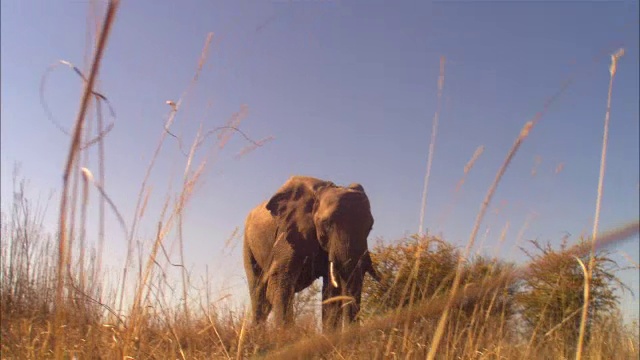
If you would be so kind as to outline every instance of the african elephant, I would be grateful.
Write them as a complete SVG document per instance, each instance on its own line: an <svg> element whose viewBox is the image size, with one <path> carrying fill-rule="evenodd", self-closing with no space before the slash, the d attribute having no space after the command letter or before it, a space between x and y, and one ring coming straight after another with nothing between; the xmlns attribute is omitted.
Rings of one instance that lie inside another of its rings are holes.
<svg viewBox="0 0 640 360"><path fill-rule="evenodd" d="M376 281L380 281L368 251L367 238L374 223L369 201L362 185L355 183L346 187L338 186L331 182L305 176L293 176L268 200L251 210L246 219L243 249L244 263L252 304L254 325L265 321L273 308L276 322L280 326L291 325L293 318L293 302L294 294L308 287L319 277L323 277L322 296L322 320L324 330L333 330L342 325L343 319L353 323L360 307L362 287L365 273L369 273ZM325 304L324 301L336 296L350 296L352 300L341 300ZM349 303L342 307L342 301Z"/></svg>

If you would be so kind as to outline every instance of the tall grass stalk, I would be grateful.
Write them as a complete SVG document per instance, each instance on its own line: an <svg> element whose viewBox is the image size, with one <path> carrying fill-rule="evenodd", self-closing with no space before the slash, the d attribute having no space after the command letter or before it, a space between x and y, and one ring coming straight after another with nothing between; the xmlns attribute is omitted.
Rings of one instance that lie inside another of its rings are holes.
<svg viewBox="0 0 640 360"><path fill-rule="evenodd" d="M95 253L93 278L97 279L102 272L102 263L105 238L105 222L106 200L102 195L98 199L98 241ZM106 188L105 179L106 175L105 168L105 146L103 137L101 135L98 141L98 181L102 189ZM96 110L98 133L101 134L104 130L104 122L102 112L102 105L100 101L96 101ZM90 291L93 295L98 289L98 281L93 281ZM99 297L100 294L95 294Z"/></svg>
<svg viewBox="0 0 640 360"><path fill-rule="evenodd" d="M592 234L592 246L589 264L586 274L584 297L578 341L576 352L576 360L582 359L582 351L588 314L590 292L589 291L590 282L593 272L593 268L595 264L595 247L599 222L603 189L603 184L605 172L610 117L611 109L612 89L617 67L617 60L624 55L624 49L621 49L611 55L610 76L607 97L607 104L604 123L604 127L600 165L595 212Z"/></svg>
<svg viewBox="0 0 640 360"><path fill-rule="evenodd" d="M142 208L145 197L144 195L147 190L148 181L157 159L166 139L167 135L175 136L169 130L174 122L178 112L187 96L198 81L200 73L207 59L209 47L213 37L213 33L209 33L207 37L199 59L197 68L194 76L187 87L183 92L177 102L169 100L165 103L171 107L167 120L164 125L164 130L161 134L158 143L148 166L139 191L134 212L133 220L129 234L127 248L127 253L124 265L118 307L121 312L124 298L128 269L131 264L131 259L133 248L133 240L137 233L137 226L143 215Z"/></svg>
<svg viewBox="0 0 640 360"><path fill-rule="evenodd" d="M418 234L423 234L423 226L426 208L428 186L435 147L439 118L441 109L443 86L444 88L445 72L445 57L441 55L440 62L440 72L438 80L438 87L436 111L433 118L431 137L429 147L429 151L423 189Z"/></svg>
<svg viewBox="0 0 640 360"><path fill-rule="evenodd" d="M528 136L534 124L533 120L524 124L524 126L509 152L498 172L482 203L463 256L466 258L472 247L489 204L496 190L498 185L508 166L522 143ZM452 305L460 284L462 272L463 258L462 256L458 263L458 268L456 272L450 292L450 297L444 309L437 326L427 357L428 360L433 360L445 330L445 325Z"/></svg>
<svg viewBox="0 0 640 360"><path fill-rule="evenodd" d="M463 174L462 176L456 185L453 196L454 196L452 203L447 207L445 211L440 217L439 221L437 222L440 227L444 227L452 213L458 200L461 189L464 184L469 173L482 153L484 152L484 145L479 145L474 152L474 153L463 169Z"/></svg>
<svg viewBox="0 0 640 360"><path fill-rule="evenodd" d="M119 4L119 0L111 0L108 5L100 35L98 40L92 65L84 89L77 118L63 175L63 182L59 215L58 263L57 276L56 299L56 315L54 323L55 338L54 353L55 359L62 359L63 354L62 339L63 306L65 260L67 243L67 202L69 194L69 177L72 171L79 151L81 140L81 134L89 102L92 96L94 83L97 77L103 55L111 28L114 21Z"/></svg>
<svg viewBox="0 0 640 360"><path fill-rule="evenodd" d="M105 163L105 148L104 137L102 134L106 131L103 117L102 102L97 97L95 103L97 132L98 162L98 182L103 190L106 188L105 178L106 176ZM93 262L93 279L98 279L102 271L102 263L105 238L105 214L107 202L103 195L98 198L98 232L97 247L94 253ZM91 1L88 9L87 26L87 31L88 41L91 45L91 34L93 34L93 41L97 41L100 29L100 25L98 13L98 6L97 1ZM99 299L102 293L96 293L100 288L97 281L93 281L90 289L90 293L96 295ZM95 83L94 89L99 89L99 83Z"/></svg>

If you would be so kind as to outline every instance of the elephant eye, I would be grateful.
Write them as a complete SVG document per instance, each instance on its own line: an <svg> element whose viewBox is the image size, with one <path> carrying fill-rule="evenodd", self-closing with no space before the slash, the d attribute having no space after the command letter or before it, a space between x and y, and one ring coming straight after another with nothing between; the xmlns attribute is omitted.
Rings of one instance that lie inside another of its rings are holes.
<svg viewBox="0 0 640 360"><path fill-rule="evenodd" d="M323 228L327 230L330 230L332 228L333 224L329 219L326 219L321 222Z"/></svg>

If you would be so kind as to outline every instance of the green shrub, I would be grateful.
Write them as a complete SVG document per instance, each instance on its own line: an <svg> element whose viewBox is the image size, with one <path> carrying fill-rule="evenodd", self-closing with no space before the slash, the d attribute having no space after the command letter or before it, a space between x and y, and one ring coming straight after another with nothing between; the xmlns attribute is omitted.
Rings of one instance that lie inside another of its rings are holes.
<svg viewBox="0 0 640 360"><path fill-rule="evenodd" d="M581 320L581 311L584 300L584 282L585 276L582 266L576 257L566 252L568 240L564 239L559 250L554 250L549 243L544 246L537 241L530 241L536 250L536 254L522 249L531 260L528 272L521 281L520 288L516 297L520 315L522 319L524 335L528 338L533 346L547 346L551 344L567 355L574 354ZM590 300L587 324L586 341L590 338L594 324L603 324L604 319L613 317L618 308L618 297L615 292L615 286L626 288L616 276L619 267L609 256L607 251L601 250L596 253L592 277L590 283ZM586 267L589 263L589 255L578 258ZM581 238L581 246L590 246Z"/></svg>

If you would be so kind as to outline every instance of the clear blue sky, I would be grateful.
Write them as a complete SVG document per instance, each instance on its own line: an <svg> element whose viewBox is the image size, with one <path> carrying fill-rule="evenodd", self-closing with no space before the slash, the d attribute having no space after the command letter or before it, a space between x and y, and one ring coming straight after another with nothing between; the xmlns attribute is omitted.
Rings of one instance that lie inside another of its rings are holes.
<svg viewBox="0 0 640 360"><path fill-rule="evenodd" d="M446 80L425 220L426 228L461 246L467 241L481 200L522 125L569 79L574 80L531 133L505 175L481 229L478 243L489 228L483 251L519 261L524 259L515 240L527 217L536 214L523 236L557 244L566 231L575 236L592 230L609 72L609 55L619 47L626 48L614 84L608 160L600 228L604 230L639 217L638 1L463 1L455 2L305 1L241 2L233 1L123 1L103 61L100 86L117 111L116 126L107 139L107 190L130 225L137 192L169 109L163 102L177 99L192 78L207 32L215 34L207 65L172 129L186 138L194 135L201 120L207 128L221 125L245 103L250 111L240 127L255 140L271 136L276 139L238 160L233 157L248 143L235 136L211 166L188 208L185 229L187 265L199 276L207 265L216 283L242 299L246 296L239 241L235 249L225 249L223 244L237 226L241 229L248 210L272 194L293 173L322 177L340 183L362 182L371 199L375 221L370 243L379 237L391 241L417 231L424 174L436 98L440 55L446 56ZM2 120L2 206L8 205L12 164L20 161L35 193L58 189L69 140L48 121L39 99L40 80L48 66L61 58L82 66L85 53L88 1L5 1L1 2ZM55 118L69 128L77 110L81 84L70 70L60 68L50 75L45 93ZM155 197L149 205L157 213L170 178L180 179L184 158L170 139L152 176ZM443 225L437 221L454 199L453 190L473 152L481 144L486 148L468 177L450 220ZM109 215L107 262L114 265L123 259L124 237ZM630 264L618 250L640 263L637 238L611 249L622 265ZM638 270L629 270L622 274L638 297ZM625 296L625 311L637 317L639 301ZM156 225L152 214L139 234L151 238ZM506 221L511 223L503 249L497 249L499 234ZM53 230L58 197L54 197L47 222ZM530 176L537 155L541 160L535 177ZM560 174L553 173L558 164L565 164Z"/></svg>

